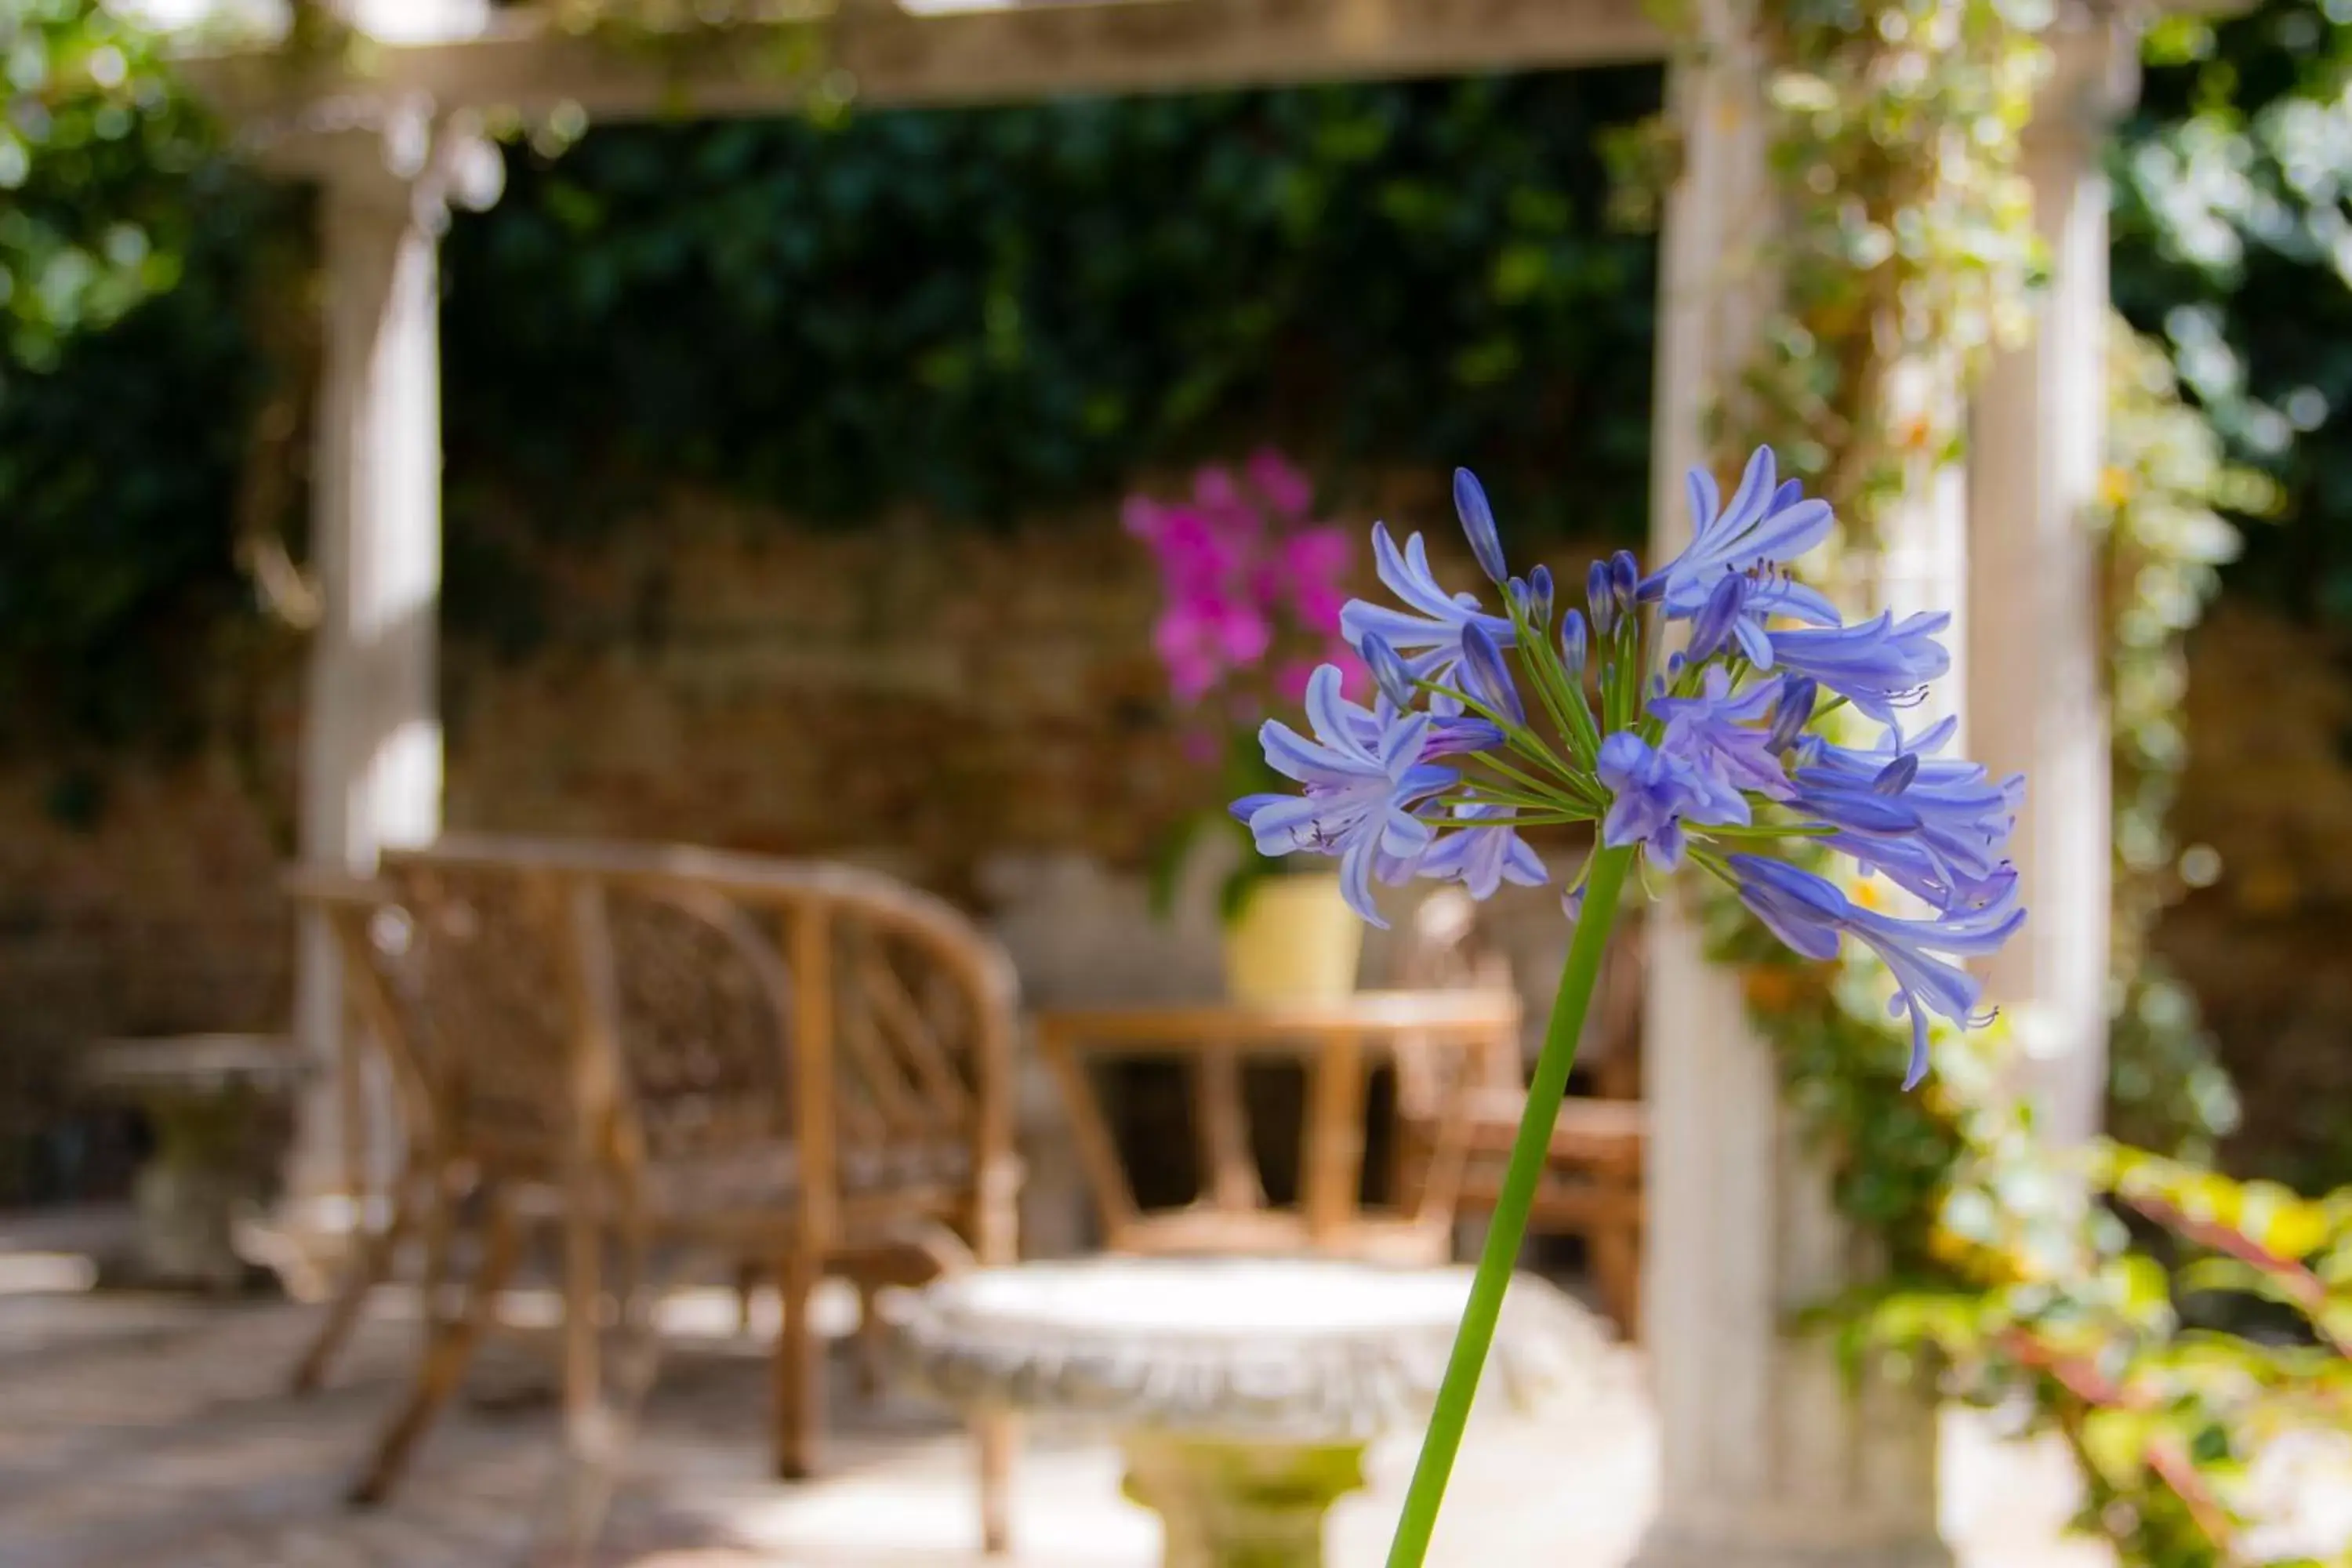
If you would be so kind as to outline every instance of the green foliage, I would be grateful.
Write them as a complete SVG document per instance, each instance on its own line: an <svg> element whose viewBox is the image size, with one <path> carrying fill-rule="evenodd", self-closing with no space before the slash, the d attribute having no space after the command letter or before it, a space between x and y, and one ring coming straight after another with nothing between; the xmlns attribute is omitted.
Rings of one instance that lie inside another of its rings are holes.
<svg viewBox="0 0 2352 1568"><path fill-rule="evenodd" d="M856 116L835 130L796 121L596 131L559 163L519 157L505 202L452 236L446 326L455 510L471 485L523 492L544 528L591 527L625 510L650 486L684 479L716 485L813 518L854 521L908 500L971 518L1003 518L1108 497L1143 467L1213 456L1243 437L1314 453L1327 468L1475 462L1525 505L1603 531L1637 531L1645 497L1652 248L1603 228L1606 179L1591 146L1599 130L1655 105L1657 72L1632 71ZM1568 470L1576 486L1525 484Z"/></svg>
<svg viewBox="0 0 2352 1568"><path fill-rule="evenodd" d="M2182 642L2219 588L2219 569L2239 552L2241 538L2223 513L2266 518L2278 508L2275 488L2263 475L2230 462L2212 423L2185 404L2163 348L2118 321L2110 332L2108 455L2097 521L2103 531L2114 775L2114 1001L2110 1037L2110 1131L2127 1142L2204 1159L2237 1122L2235 1097L2199 1018L2195 999L2147 950L2149 930L2183 885L2178 847L2166 826L2189 745L2181 721L2188 672Z"/></svg>
<svg viewBox="0 0 2352 1568"><path fill-rule="evenodd" d="M1999 0L1784 0L1759 8L1769 155L1785 226L1762 259L1777 268L1780 299L1759 351L1717 416L1742 450L1768 442L1835 508L1853 543L1874 539L1878 508L1905 491L1919 460L1938 461L1957 448L1958 406L1893 407L1890 379L1908 362L1936 359L1966 380L1989 349L2022 330L2025 292L2035 262L2030 188L2018 170L2019 138L2044 59L2033 37L2043 7Z"/></svg>
<svg viewBox="0 0 2352 1568"><path fill-rule="evenodd" d="M2055 1160L2004 1092L2005 1034L1938 1035L1934 1075L1916 1095L1899 1091L1904 1031L1885 1018L1885 978L1867 957L1822 967L1799 960L1729 903L1709 910L1714 953L1742 967L1750 1016L1776 1048L1791 1105L1828 1160L1838 1209L1881 1242L1887 1267L1844 1300L1818 1308L1850 1365L1874 1354L1935 1352L1953 1387L1990 1406L2023 1409L2070 1443L2086 1477L2080 1529L2106 1537L2128 1568L2217 1568L2252 1562L2248 1466L2281 1433L2340 1431L2352 1409L2352 1191L2315 1204L2268 1183L2240 1184L2195 1166L2112 1145L2098 1156L2095 1189L2176 1238L2158 1246L2086 1201L2081 1176ZM2261 478L2222 461L2219 439L2181 397L2158 347L2119 327L2110 347L2115 416L2102 513L2107 556L2118 824L2116 935L2117 1127L2171 1148L2204 1153L2235 1112L2189 996L2145 958L2145 932L2179 879L2163 820L2185 745L2178 727L2183 635L2195 622L2237 540L2216 507L2259 514L2273 502ZM2249 1304L2287 1310L2287 1331L2250 1331Z"/></svg>
<svg viewBox="0 0 2352 1568"><path fill-rule="evenodd" d="M2312 1202L2268 1183L2240 1184L2206 1170L2111 1145L2094 1152L2091 1183L2137 1225L2095 1211L2086 1223L2071 1183L2051 1181L2046 1161L2025 1137L1979 1137L1955 1178L1938 1232L1940 1249L1970 1289L1889 1293L1849 1321L1856 1345L1938 1352L1969 1396L1990 1406L2022 1402L2068 1439L2081 1461L2087 1492L2080 1525L2108 1537L2124 1563L2151 1568L2210 1568L2282 1560L2256 1548L2258 1526L2249 1474L2263 1448L2284 1436L2340 1433L2352 1419L2352 1193ZM2264 1332L2229 1332L2217 1324L2266 1317Z"/></svg>
<svg viewBox="0 0 2352 1568"><path fill-rule="evenodd" d="M12 0L0 13L0 87L9 111L0 118L0 346L7 362L38 370L55 364L64 341L80 329L107 326L176 282L197 211L187 200L186 178L208 157L210 143L200 118L172 90L148 38L88 0Z"/></svg>
<svg viewBox="0 0 2352 1568"><path fill-rule="evenodd" d="M11 108L0 128L0 737L18 747L47 742L61 760L80 742L110 745L188 740L205 724L219 670L205 658L252 625L253 598L235 564L239 471L259 368L240 318L277 199L217 159L203 121L172 91L142 39L87 0L30 0L0 16L0 69L7 72ZM56 798L67 812L96 805L68 775Z"/></svg>
<svg viewBox="0 0 2352 1568"><path fill-rule="evenodd" d="M2186 16L2166 18L2152 37L2142 103L2116 151L2115 295L2137 325L2163 334L2182 380L2241 457L2271 476L2283 490L2282 526L2254 530L2230 579L2299 613L2352 620L2352 12L2304 0L2263 0L2242 15L2218 21Z"/></svg>
<svg viewBox="0 0 2352 1568"><path fill-rule="evenodd" d="M213 710L206 658L254 625L255 595L236 566L237 499L247 437L242 416L258 389L260 372L240 324L246 269L253 259L227 211L254 209L265 197L218 170L200 184L215 208L193 255L190 283L136 310L110 332L71 343L50 371L20 370L0 384L0 735L17 744L128 746L194 741Z"/></svg>
<svg viewBox="0 0 2352 1568"><path fill-rule="evenodd" d="M1886 1267L1848 1300L1820 1308L1850 1366L1870 1354L1935 1352L1952 1381L1995 1403L2018 1403L2071 1443L2088 1480L2083 1527L2105 1535L2131 1568L2216 1568L2250 1560L2240 1482L2254 1447L2284 1427L2340 1428L2352 1412L2352 1194L2318 1205L2139 1154L2114 1153L2102 1174L2119 1200L2205 1251L2176 1275L2108 1214L2087 1207L2081 1182L2055 1163L2003 1087L2004 1031L1939 1036L1933 1079L1915 1096L1898 1088L1906 1031L1885 1017L1888 979L1866 955L1825 967L1798 959L1719 897L1707 909L1712 953L1742 968L1750 1016L1775 1049L1790 1107L1827 1163L1839 1211L1878 1241ZM1735 458L1760 440L1780 444L1848 515L1849 542L1870 543L1874 509L1957 452L1960 434L1888 395L1906 360L1937 360L1960 373L2021 313L2032 248L2012 174L2039 19L1969 0L1903 0L1821 13L1792 0L1766 15L1768 127L1784 231L1773 250L1785 281L1762 353L1718 411L1723 451ZM2163 817L2181 760L2179 647L2238 541L2215 509L2266 510L2271 488L2230 464L2152 348L2122 331L2112 353L2117 416L2105 499L2119 804L2116 993L2124 1010L2127 1115L2179 1147L2224 1129L2232 1108L2184 998L2144 973L2144 933L2175 879ZM2292 1307L2305 1331L2286 1347L2199 1325L2175 1303L2231 1290ZM1934 223L1911 218L1928 166L1920 146L1969 147L1972 168Z"/></svg>

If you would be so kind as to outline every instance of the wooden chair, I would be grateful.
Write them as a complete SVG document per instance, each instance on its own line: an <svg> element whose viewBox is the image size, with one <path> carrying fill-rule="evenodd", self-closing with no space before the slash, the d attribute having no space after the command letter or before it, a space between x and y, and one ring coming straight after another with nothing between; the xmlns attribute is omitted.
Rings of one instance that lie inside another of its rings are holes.
<svg viewBox="0 0 2352 1568"><path fill-rule="evenodd" d="M423 1232L428 1331L419 1375L352 1495L362 1502L384 1497L488 1327L523 1226L545 1221L562 1231L566 1479L554 1531L575 1552L591 1536L622 1436L653 1373L656 1253L761 1260L779 1288L782 1321L775 1362L774 1465L788 1479L813 1471L823 1379L809 1298L827 1272L856 1278L870 1313L876 1288L970 1264L1013 1261L1017 1168L1012 1150L1013 968L998 948L942 902L863 870L690 850L500 838L449 838L430 851L390 856L373 885L303 889L336 931L355 1005L399 1083L409 1146L383 1232L369 1239L296 1380L312 1386L403 1237ZM980 1428L984 1537L1002 1550L1012 1435L993 1419ZM454 1240L464 1235L478 1258L462 1291L449 1290Z"/></svg>
<svg viewBox="0 0 2352 1568"><path fill-rule="evenodd" d="M1569 1096L1554 1126L1528 1227L1532 1233L1581 1236L1604 1306L1629 1339L1639 1334L1646 1118L1639 1098L1640 1030L1643 946L1636 917L1628 914L1613 932L1580 1051L1580 1073L1590 1078L1594 1092ZM1465 1113L1465 1157L1456 1202L1465 1214L1492 1212L1524 1107L1526 1069L1517 1040L1486 1056ZM1402 982L1421 986L1509 984L1508 963L1480 942L1475 903L1458 889L1444 888L1430 895L1416 910L1411 942L1400 966ZM1446 1088L1408 1070L1415 1058L1401 1057L1399 1092L1404 1135L1400 1141L1400 1189L1413 1192L1423 1181L1448 1113Z"/></svg>
<svg viewBox="0 0 2352 1568"><path fill-rule="evenodd" d="M1454 1182L1465 1163L1465 1121L1446 1107L1465 1104L1473 1064L1498 1050L1515 1050L1520 1024L1518 997L1506 989L1435 993L1367 993L1332 1003L1268 1007L1214 1005L1053 1012L1038 1017L1039 1047L1056 1079L1110 1251L1143 1255L1325 1255L1397 1263L1439 1262L1450 1252ZM1202 1189L1196 1201L1170 1208L1142 1209L1110 1131L1091 1064L1120 1057L1173 1058L1189 1067ZM1376 1208L1361 1202L1368 1075L1377 1061L1412 1058L1416 1081L1429 1083L1429 1152L1410 1197ZM1247 1058L1304 1060L1307 1079L1299 1149L1297 1205L1272 1205L1255 1151L1242 1072Z"/></svg>

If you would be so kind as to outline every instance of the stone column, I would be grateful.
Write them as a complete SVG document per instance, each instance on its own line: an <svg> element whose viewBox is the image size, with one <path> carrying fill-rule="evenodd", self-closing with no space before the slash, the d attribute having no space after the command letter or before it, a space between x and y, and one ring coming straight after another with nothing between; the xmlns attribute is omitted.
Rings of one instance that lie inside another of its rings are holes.
<svg viewBox="0 0 2352 1568"><path fill-rule="evenodd" d="M336 7L354 26L376 38L394 43L434 41L472 34L487 26L493 13L492 0L337 0Z"/></svg>
<svg viewBox="0 0 2352 1568"><path fill-rule="evenodd" d="M313 549L322 611L310 651L299 796L300 852L305 863L364 875L383 848L428 843L440 832L443 750L436 694L441 467L436 247L453 186L483 205L496 192L496 154L469 133L452 134L422 106L408 105L376 124L299 137L271 149L272 160L320 180L323 361L313 488ZM304 1100L289 1188L297 1201L348 1192L381 1171L387 1127L381 1090L348 1082L338 1070L345 1017L333 944L320 923L306 921L297 934L295 1032L325 1069ZM361 1169L350 1142L360 1128L373 1132L373 1171Z"/></svg>
<svg viewBox="0 0 2352 1568"><path fill-rule="evenodd" d="M1645 1329L1661 1426L1660 1506L1635 1561L1640 1568L1935 1568L1952 1560L1937 1534L1934 1405L1912 1387L1875 1382L1850 1394L1825 1342L1791 1337L1789 1314L1832 1293L1869 1260L1832 1209L1824 1175L1806 1155L1780 1101L1776 1062L1748 1025L1738 974L1706 962L1690 912L1667 904L1654 922L1645 1032L1652 1121ZM1758 71L1740 11L1719 4L1707 19L1708 57L1675 65L1669 91L1683 139L1684 166L1667 209L1663 260L1653 552L1661 560L1688 539L1681 473L1708 456L1700 429L1706 408L1749 353L1771 279L1759 275L1758 241L1771 223ZM1945 591L1958 545L1950 491L1936 488L1925 494L1890 542L1907 552L1889 564L1922 580L1886 584L1907 600L1916 590Z"/></svg>
<svg viewBox="0 0 2352 1568"><path fill-rule="evenodd" d="M1968 755L1969 715L1967 696L1973 672L1969 656L1970 595L1969 474L1963 464L1943 461L1940 452L1922 448L1904 456L1905 490L1877 519L1877 549L1853 552L1848 596L1856 613L1889 612L1899 621L1919 612L1942 612L1952 617L1943 639L1953 654L1952 668L1932 686L1926 702L1900 711L1903 731L1911 736L1948 717L1958 718L1959 729L1945 754ZM1949 354L1935 353L1893 367L1886 392L1898 423L1916 417L1935 431L1950 431L1959 425L1963 412L1957 360Z"/></svg>
<svg viewBox="0 0 2352 1568"><path fill-rule="evenodd" d="M1968 719L1973 753L1998 775L2022 771L2030 783L2013 844L2029 922L1985 970L1991 998L2006 1009L2025 1054L2023 1087L2041 1100L2045 1128L2064 1141L2096 1132L2105 1100L2111 868L2110 748L2105 695L2098 541L2088 522L2105 462L2108 293L2107 190L2099 153L2109 125L2132 95L2133 41L2120 23L2072 14L2053 37L2057 66L2026 139L2027 165L2052 274L2035 310L2033 340L1993 363L1972 412L1969 468L1971 583L1968 643L1975 681Z"/></svg>

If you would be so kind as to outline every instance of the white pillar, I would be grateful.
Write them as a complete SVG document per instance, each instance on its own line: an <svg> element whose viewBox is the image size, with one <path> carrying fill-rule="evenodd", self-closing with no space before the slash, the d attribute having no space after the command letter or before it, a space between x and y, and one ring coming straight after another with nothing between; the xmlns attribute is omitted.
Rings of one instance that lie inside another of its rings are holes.
<svg viewBox="0 0 2352 1568"><path fill-rule="evenodd" d="M488 25L493 12L492 0L341 0L338 7L352 25L377 38L394 43L429 42L466 37L480 32Z"/></svg>
<svg viewBox="0 0 2352 1568"><path fill-rule="evenodd" d="M1958 718L1959 728L1945 754L1968 755L1969 660L1968 657L1970 552L1968 469L1960 463L1944 461L1941 450L1923 448L1904 456L1904 494L1884 508L1877 521L1877 548L1853 552L1852 597L1858 610L1890 613L1899 621L1919 612L1943 612L1952 618L1943 639L1954 656L1949 673L1933 683L1923 704L1898 711L1905 735L1915 735L1948 717ZM1897 424L1916 416L1940 435L1959 426L1962 408L1956 356L1934 352L1892 368L1886 390Z"/></svg>
<svg viewBox="0 0 2352 1568"><path fill-rule="evenodd" d="M2028 922L1985 970L1990 997L2006 1010L2025 1055L2023 1086L2041 1101L2044 1127L2062 1141L2084 1140L2098 1131L2105 1100L2111 874L2110 751L2105 679L2099 543L2089 523L2105 457L2108 193L2099 157L2109 123L2131 95L2132 40L2120 23L2071 14L2053 38L2056 66L2026 140L2026 160L2052 274L2035 310L2033 339L1992 365L1972 412L1969 658L1976 679L1968 717L1972 753L1998 776L2022 771L2029 784L2013 845Z"/></svg>
<svg viewBox="0 0 2352 1568"><path fill-rule="evenodd" d="M410 177L386 166L380 142L332 168L320 201L325 296L322 377L313 485L313 550L323 610L310 647L299 786L300 855L307 864L364 875L385 847L429 843L440 831L442 747L436 690L441 469L436 210ZM298 935L296 1031L322 1070L304 1105L290 1185L299 1199L350 1187L344 1085L335 1071L345 1022L334 948L322 924L307 921Z"/></svg>
<svg viewBox="0 0 2352 1568"><path fill-rule="evenodd" d="M1655 921L1645 1029L1652 1134L1645 1335L1654 1380L1662 1444L1659 1510L1635 1559L1640 1568L1938 1568L1951 1558L1937 1535L1934 1405L1916 1388L1874 1381L1849 1393L1825 1342L1791 1337L1789 1314L1828 1297L1869 1262L1861 1243L1833 1211L1824 1173L1805 1153L1780 1099L1776 1061L1748 1025L1738 973L1706 962L1689 912L1666 906ZM1757 274L1758 240L1772 221L1757 68L1741 14L1719 5L1708 24L1708 60L1675 64L1669 96L1683 136L1684 169L1669 201L1664 241L1652 551L1662 560L1688 538L1681 472L1707 456L1699 424L1706 406L1750 352L1770 280ZM1899 534L1913 563L1955 549L1948 494L1931 492Z"/></svg>

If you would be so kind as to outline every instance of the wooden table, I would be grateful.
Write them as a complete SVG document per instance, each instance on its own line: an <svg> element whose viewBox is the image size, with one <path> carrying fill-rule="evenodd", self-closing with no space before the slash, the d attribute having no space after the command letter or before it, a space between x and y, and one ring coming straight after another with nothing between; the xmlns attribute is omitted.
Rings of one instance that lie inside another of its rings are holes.
<svg viewBox="0 0 2352 1568"><path fill-rule="evenodd" d="M1110 1251L1131 1253L1318 1254L1421 1264L1446 1259L1467 1142L1467 1104L1480 1061L1501 1052L1516 1062L1522 1018L1518 996L1502 988L1361 993L1338 1002L1258 1007L1223 1004L1053 1011L1037 1018L1039 1047L1061 1088L1078 1158L1091 1187ZM1087 1065L1091 1058L1153 1056L1189 1058L1194 1066L1195 1121L1203 1180L1200 1200L1175 1209L1143 1212L1117 1151ZM1252 1151L1240 1078L1245 1058L1303 1058L1308 1076L1297 1210L1273 1209ZM1398 1068L1401 1105L1410 1102L1431 1119L1431 1155L1416 1191L1392 1209L1369 1211L1360 1204L1367 1074L1382 1059Z"/></svg>
<svg viewBox="0 0 2352 1568"><path fill-rule="evenodd" d="M1395 1268L1337 1258L1195 1258L1161 1257L1032 1263L954 1276L923 1290L896 1329L899 1369L920 1390L977 1412L1024 1412L1080 1421L1117 1436L1126 1464L1125 1492L1163 1521L1163 1568L1320 1568L1324 1518L1333 1501L1363 1485L1362 1454L1375 1437L1420 1425L1432 1408L1470 1286L1470 1268ZM1574 1386L1605 1356L1603 1337L1583 1311L1542 1280L1521 1276L1511 1283L1483 1384L1523 1407Z"/></svg>

